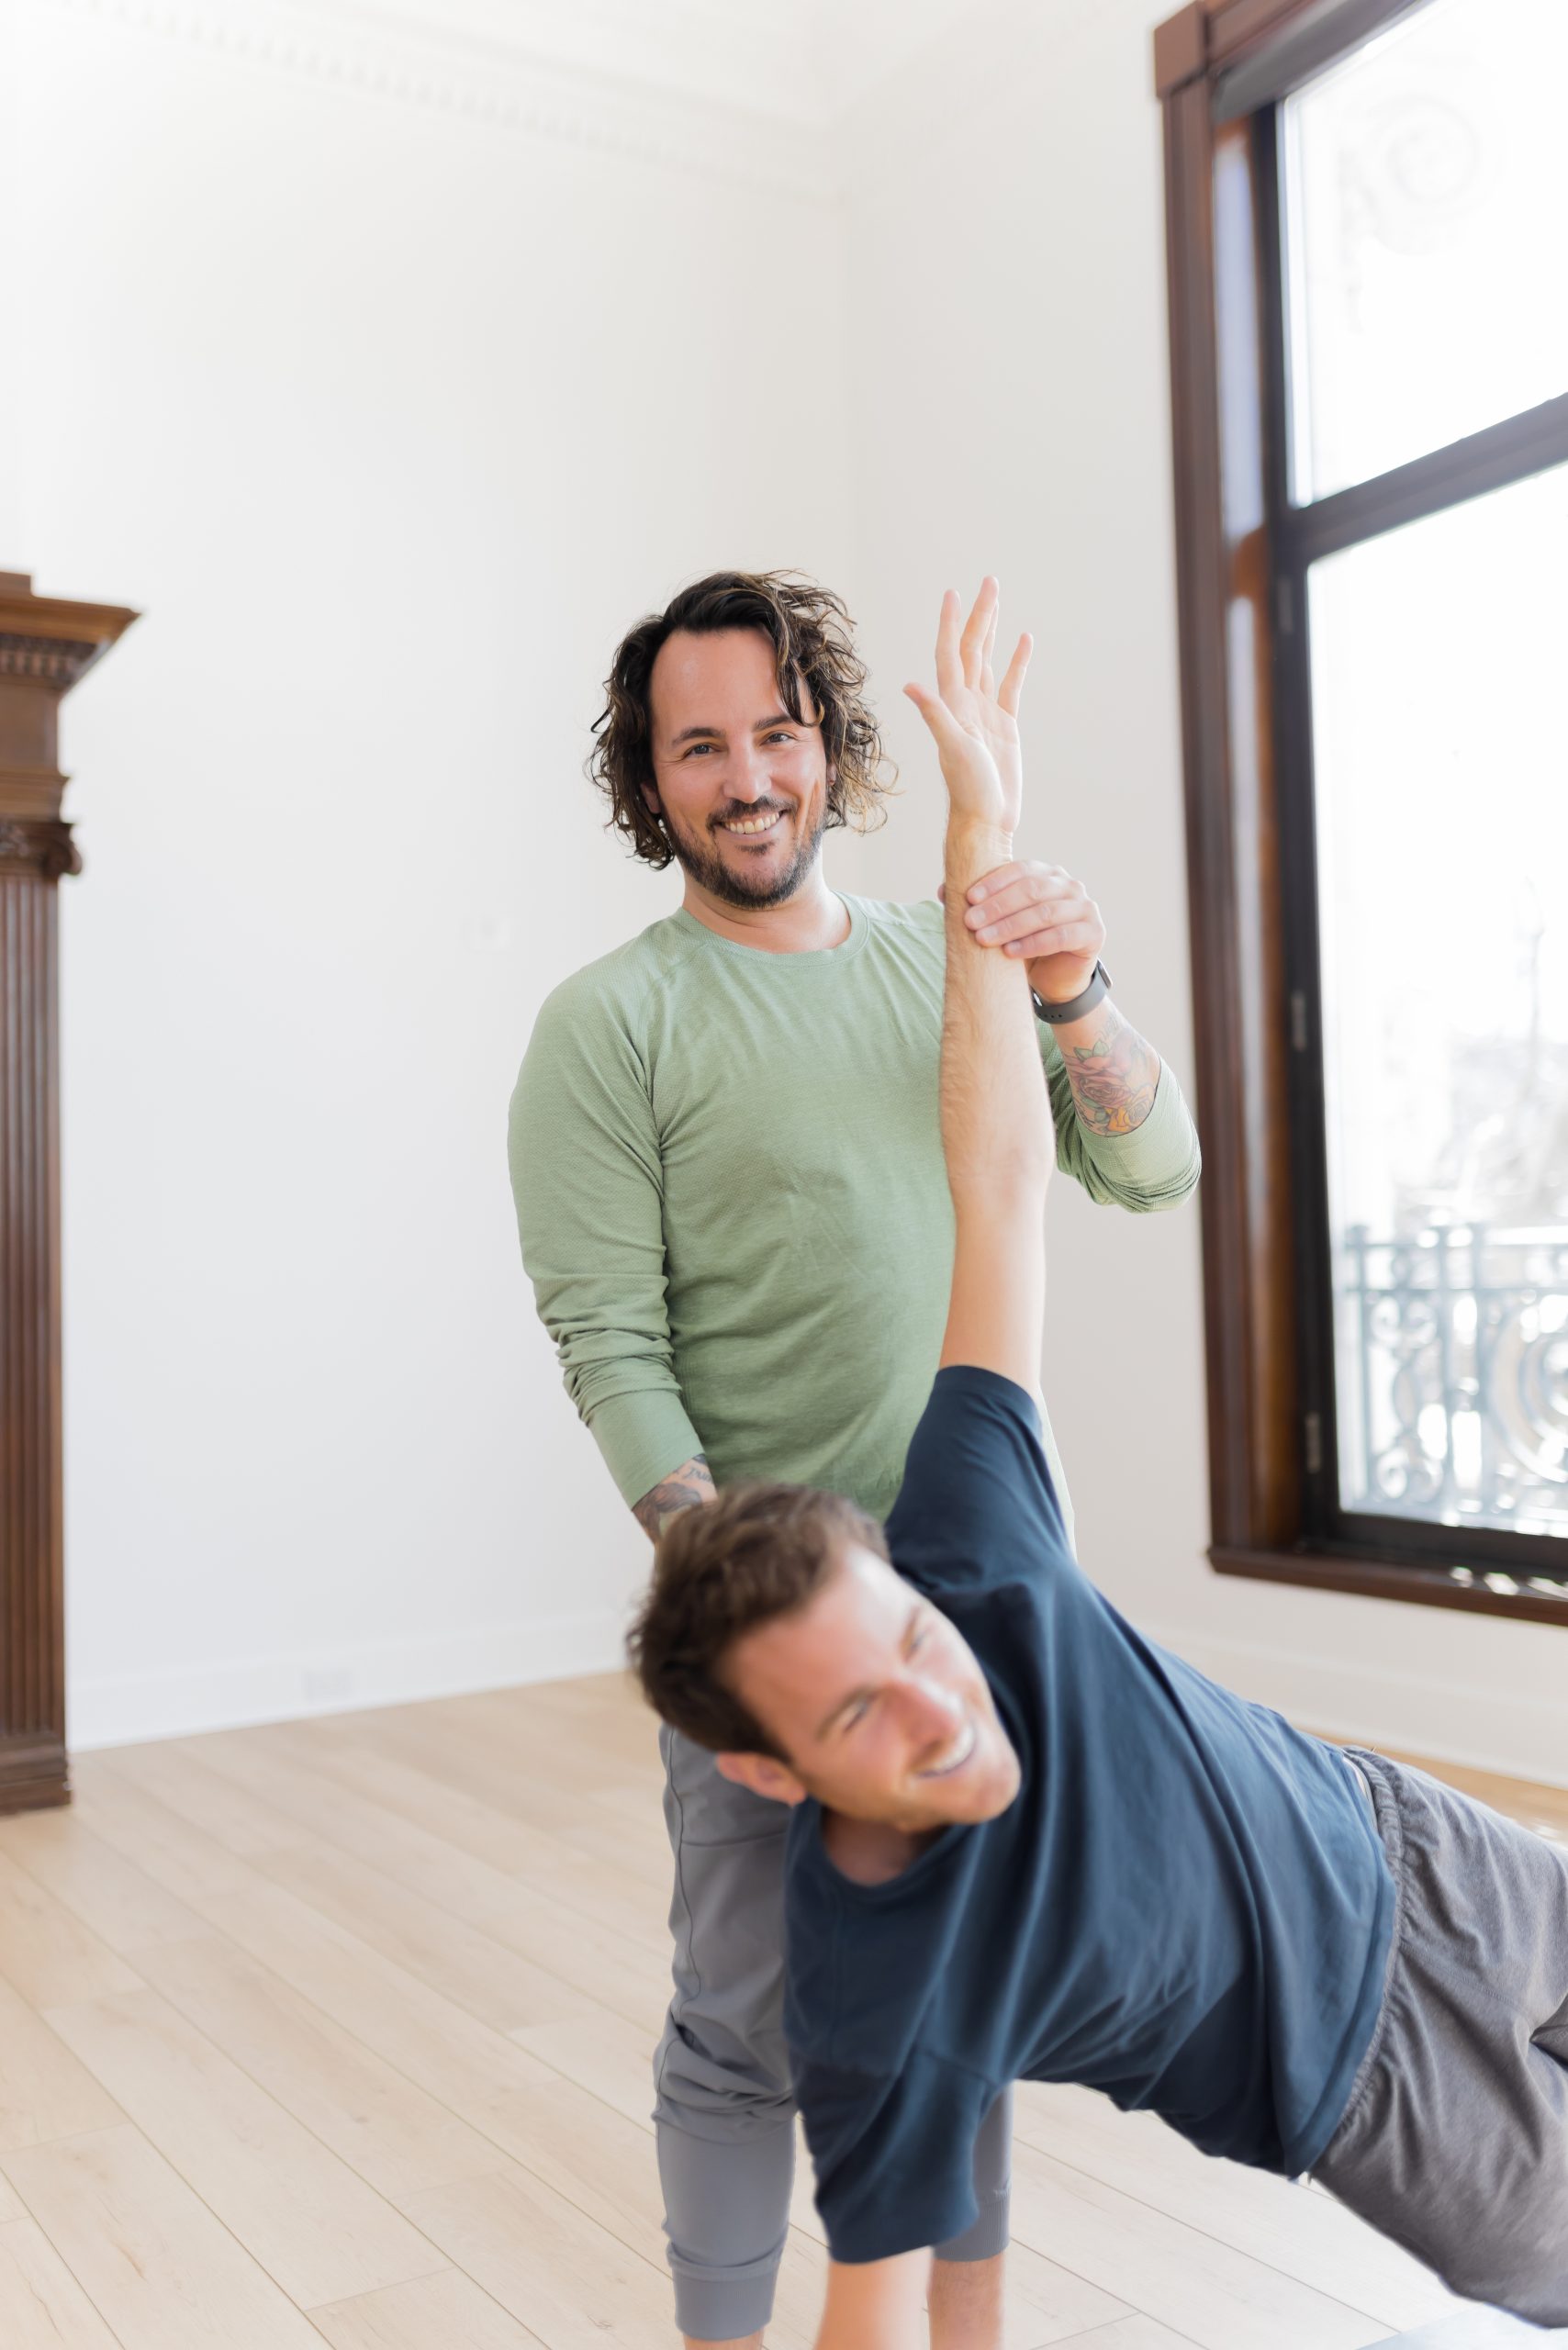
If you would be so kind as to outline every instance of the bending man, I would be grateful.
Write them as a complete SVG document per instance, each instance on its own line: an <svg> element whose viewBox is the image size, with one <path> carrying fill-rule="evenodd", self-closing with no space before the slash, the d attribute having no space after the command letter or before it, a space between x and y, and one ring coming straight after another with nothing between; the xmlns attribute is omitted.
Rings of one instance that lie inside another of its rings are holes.
<svg viewBox="0 0 1568 2350"><path fill-rule="evenodd" d="M833 2261L820 2350L907 2350L916 2338L931 2247L972 2215L971 2149L997 2099L1017 2077L1080 2083L1159 2115L1204 2151L1292 2176L1308 2172L1464 2293L1543 2324L1568 2323L1568 1855L1417 1773L1312 1740L1144 1641L1082 1575L1066 1537L1034 1398L1046 1278L1041 1210L1052 1157L1022 974L977 948L958 912L973 878L1008 860L1012 811L999 772L1014 750L1026 639L997 691L949 597L943 610L935 695L912 688L935 739L950 798L941 1123L958 1232L942 1360L886 1530L834 1497L783 1485L734 1488L666 1530L633 1650L649 1698L735 1781L791 1808L785 1875L789 2038Z"/></svg>

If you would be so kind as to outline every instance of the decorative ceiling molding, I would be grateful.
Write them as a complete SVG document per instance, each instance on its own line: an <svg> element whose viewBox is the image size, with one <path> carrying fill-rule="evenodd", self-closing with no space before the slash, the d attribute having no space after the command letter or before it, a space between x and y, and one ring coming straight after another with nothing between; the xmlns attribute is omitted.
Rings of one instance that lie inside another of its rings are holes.
<svg viewBox="0 0 1568 2350"><path fill-rule="evenodd" d="M364 98L421 106L475 122L722 183L827 204L834 198L825 138L813 129L677 89L659 89L607 70L545 61L459 26L455 32L397 20L386 8L357 8L347 0L30 0L44 11L89 17L195 48L240 64L296 75Z"/></svg>
<svg viewBox="0 0 1568 2350"><path fill-rule="evenodd" d="M935 42L972 25L979 0L310 0L316 8L459 43L474 39L543 60L601 70L666 91L676 89L824 133L850 115L877 89ZM994 79L997 61L969 36L965 46L981 56Z"/></svg>
<svg viewBox="0 0 1568 2350"><path fill-rule="evenodd" d="M834 11L838 0L308 0L315 11L436 39L448 46L474 45L589 73L604 73L654 91L731 105L809 129L823 128L833 110L833 74L823 73L823 52L837 62L847 46ZM951 8L963 0L857 0L852 25L889 6Z"/></svg>

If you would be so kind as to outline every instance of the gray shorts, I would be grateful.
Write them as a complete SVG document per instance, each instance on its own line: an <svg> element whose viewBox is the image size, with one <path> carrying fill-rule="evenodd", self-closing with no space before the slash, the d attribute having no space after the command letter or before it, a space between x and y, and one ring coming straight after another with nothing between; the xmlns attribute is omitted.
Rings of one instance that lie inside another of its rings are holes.
<svg viewBox="0 0 1568 2350"><path fill-rule="evenodd" d="M1427 1775L1357 1749L1352 1756L1369 1782L1396 1892L1395 1917L1382 2009L1342 2117L1314 2177L1340 2200L1435 2271L1454 2293L1512 2311L1539 2326L1568 2326L1568 1852Z"/></svg>

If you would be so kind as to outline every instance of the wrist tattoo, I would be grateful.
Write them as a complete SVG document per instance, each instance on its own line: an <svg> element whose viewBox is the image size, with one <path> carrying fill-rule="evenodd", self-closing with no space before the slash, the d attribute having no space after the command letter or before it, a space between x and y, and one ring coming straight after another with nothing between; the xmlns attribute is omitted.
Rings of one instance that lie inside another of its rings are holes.
<svg viewBox="0 0 1568 2350"><path fill-rule="evenodd" d="M633 1505L633 1513L652 1541L657 1541L666 1519L682 1510L700 1505L714 1497L716 1489L704 1455L700 1451L658 1483Z"/></svg>
<svg viewBox="0 0 1568 2350"><path fill-rule="evenodd" d="M1143 1125L1152 1108L1160 1071L1159 1057L1142 1036L1112 1006L1107 1006L1106 1025L1092 1045L1075 1045L1065 1059L1078 1118L1092 1133L1104 1136L1126 1135Z"/></svg>

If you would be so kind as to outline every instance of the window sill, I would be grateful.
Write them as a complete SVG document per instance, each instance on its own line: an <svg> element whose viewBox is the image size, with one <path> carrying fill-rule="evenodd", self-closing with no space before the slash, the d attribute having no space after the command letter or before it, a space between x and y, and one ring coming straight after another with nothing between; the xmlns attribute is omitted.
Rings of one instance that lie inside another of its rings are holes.
<svg viewBox="0 0 1568 2350"><path fill-rule="evenodd" d="M1208 1554L1215 1572L1222 1575L1361 1595L1409 1604L1437 1606L1568 1627L1568 1580L1561 1585L1561 1595L1491 1568L1444 1569L1387 1554L1304 1548L1277 1550L1215 1546Z"/></svg>

